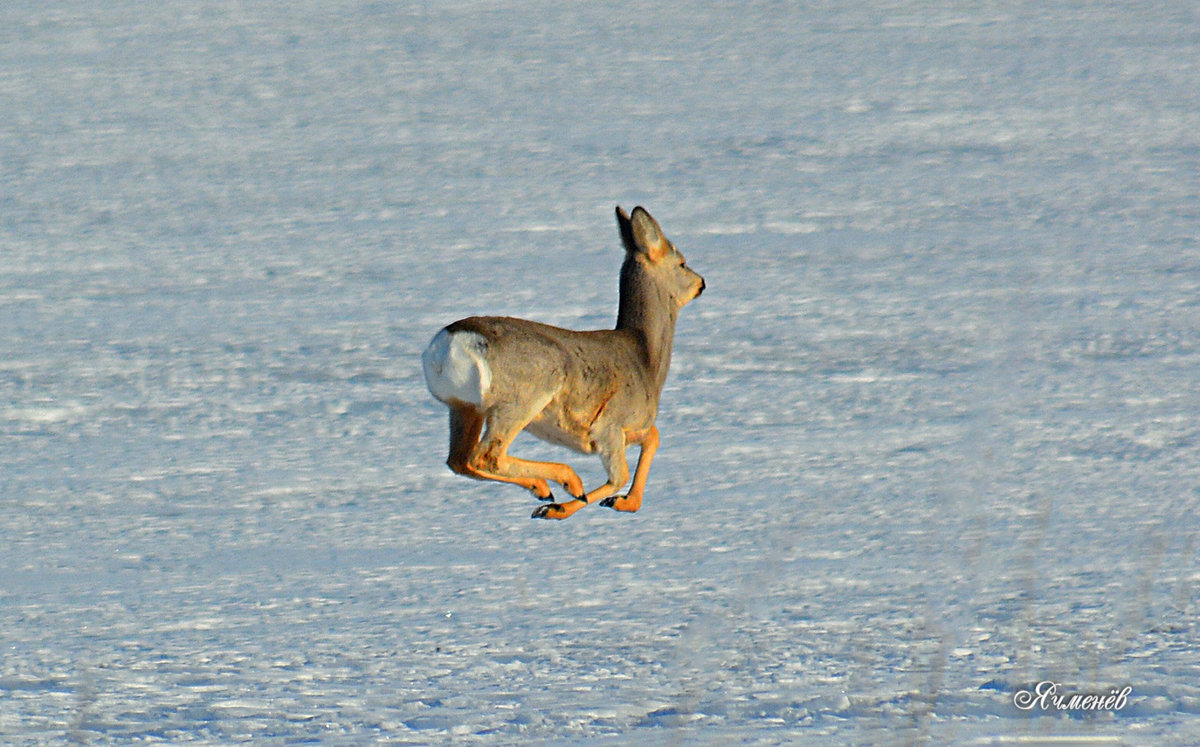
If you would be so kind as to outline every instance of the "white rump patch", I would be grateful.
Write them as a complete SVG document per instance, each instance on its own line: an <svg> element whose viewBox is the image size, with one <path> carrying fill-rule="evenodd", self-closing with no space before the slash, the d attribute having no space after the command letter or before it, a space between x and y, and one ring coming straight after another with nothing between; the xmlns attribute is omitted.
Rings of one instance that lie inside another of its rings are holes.
<svg viewBox="0 0 1200 747"><path fill-rule="evenodd" d="M484 397L490 389L491 371L486 359L487 340L478 333L466 331L451 333L444 328L433 339L422 355L423 366L428 387L433 396L444 403L455 400L481 407Z"/></svg>

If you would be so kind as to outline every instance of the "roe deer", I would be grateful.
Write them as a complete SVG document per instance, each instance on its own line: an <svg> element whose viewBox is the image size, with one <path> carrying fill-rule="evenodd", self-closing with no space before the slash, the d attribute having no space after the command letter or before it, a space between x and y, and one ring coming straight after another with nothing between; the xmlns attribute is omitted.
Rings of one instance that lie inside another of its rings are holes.
<svg viewBox="0 0 1200 747"><path fill-rule="evenodd" d="M423 354L423 367L430 393L448 406L450 438L448 465L457 474L518 484L549 504L537 507L531 518L564 519L593 501L629 513L639 510L649 469L660 439L655 424L660 395L668 372L678 310L705 290L705 280L687 266L681 253L666 239L654 218L640 206L629 215L618 206L615 213L626 254L620 273L620 301L615 330L575 331L510 317L475 317L459 320L439 331ZM523 460L507 455L508 446L523 429L548 442L600 457L609 476L605 484L585 494L579 475L566 464ZM615 496L629 478L625 449L639 443L640 454L632 484L626 496ZM560 483L574 499L556 504L547 482Z"/></svg>

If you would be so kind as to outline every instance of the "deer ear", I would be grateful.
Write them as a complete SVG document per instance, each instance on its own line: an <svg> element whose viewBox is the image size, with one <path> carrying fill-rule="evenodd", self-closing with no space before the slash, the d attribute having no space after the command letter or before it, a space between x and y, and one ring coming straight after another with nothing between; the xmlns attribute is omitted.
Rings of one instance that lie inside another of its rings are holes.
<svg viewBox="0 0 1200 747"><path fill-rule="evenodd" d="M654 262L659 261L665 254L667 250L667 243L656 220L643 208L639 206L633 210L630 222L632 242L636 250L643 252Z"/></svg>
<svg viewBox="0 0 1200 747"><path fill-rule="evenodd" d="M616 206L616 217L622 244L627 252L637 251L634 241L630 217L620 206Z"/></svg>

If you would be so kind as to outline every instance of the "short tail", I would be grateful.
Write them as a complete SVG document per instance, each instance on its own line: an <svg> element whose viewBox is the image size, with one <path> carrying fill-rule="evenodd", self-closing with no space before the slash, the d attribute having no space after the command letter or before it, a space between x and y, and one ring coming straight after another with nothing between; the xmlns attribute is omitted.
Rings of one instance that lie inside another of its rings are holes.
<svg viewBox="0 0 1200 747"><path fill-rule="evenodd" d="M423 368L428 388L433 396L444 403L459 402L481 407L490 388L492 376L486 356L488 340L476 332L442 329L433 339L422 355Z"/></svg>

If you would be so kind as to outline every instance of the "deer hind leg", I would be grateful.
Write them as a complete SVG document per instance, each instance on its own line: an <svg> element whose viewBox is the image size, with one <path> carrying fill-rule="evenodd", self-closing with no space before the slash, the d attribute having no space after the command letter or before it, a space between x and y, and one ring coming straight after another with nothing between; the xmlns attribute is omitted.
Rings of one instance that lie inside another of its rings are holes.
<svg viewBox="0 0 1200 747"><path fill-rule="evenodd" d="M486 416L487 429L482 438L473 448L468 459L470 469L483 478L510 482L528 487L540 500L554 500L546 482L557 482L573 495L583 495L582 481L571 467L562 463L533 461L515 458L508 454L508 449L514 439L548 403L548 401L524 406L496 406Z"/></svg>
<svg viewBox="0 0 1200 747"><path fill-rule="evenodd" d="M477 467L474 457L479 445L480 437L485 421L484 415L474 406L462 403L453 403L449 405L450 415L450 446L447 464L455 473L481 480L495 480L517 484L529 490L541 499L548 500L553 498L545 480L513 477L490 473Z"/></svg>
<svg viewBox="0 0 1200 747"><path fill-rule="evenodd" d="M567 518L583 507L612 495L618 491L629 479L629 470L625 455L626 443L623 432L618 430L597 442L599 454L608 474L608 479L606 483L582 496L561 504L553 503L540 507L534 511L532 518L560 519Z"/></svg>
<svg viewBox="0 0 1200 747"><path fill-rule="evenodd" d="M630 490L625 496L615 496L605 499L602 504L619 511L636 512L641 506L644 490L651 464L659 443L659 435L656 427L651 427L641 443L639 458Z"/></svg>

